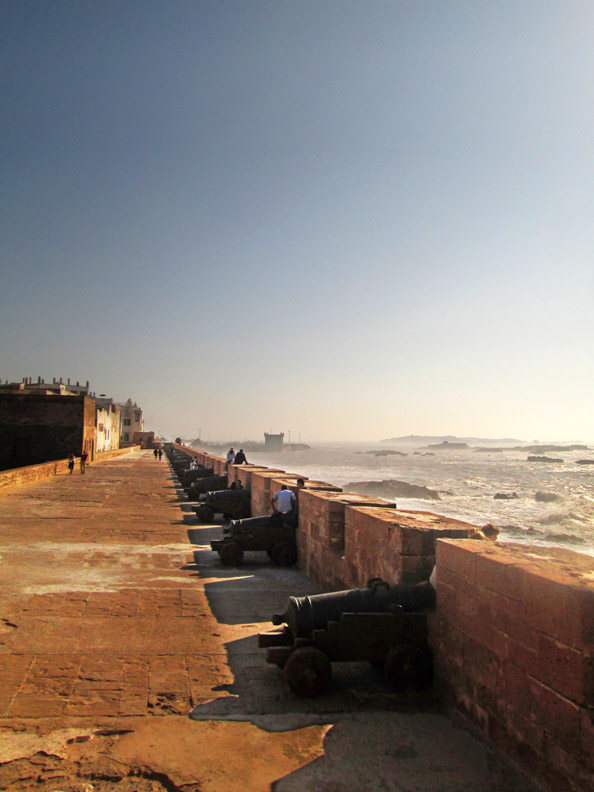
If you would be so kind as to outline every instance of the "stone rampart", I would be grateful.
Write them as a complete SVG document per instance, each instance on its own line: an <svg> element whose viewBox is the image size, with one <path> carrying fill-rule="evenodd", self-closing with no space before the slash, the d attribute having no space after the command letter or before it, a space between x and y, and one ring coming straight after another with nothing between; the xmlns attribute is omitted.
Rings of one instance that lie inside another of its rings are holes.
<svg viewBox="0 0 594 792"><path fill-rule="evenodd" d="M448 540L437 542L437 595L435 655L438 678L454 710L464 717L547 788L578 791L594 790L594 557L562 549Z"/></svg>
<svg viewBox="0 0 594 792"><path fill-rule="evenodd" d="M429 640L434 652L437 684L450 709L510 757L545 789L572 792L594 792L594 557L557 549L468 540L473 525L426 512L404 511L383 500L344 493L328 484L306 481L306 488L299 491L299 524L297 535L300 567L329 591L364 586L371 577L380 577L393 584L426 580L435 564L437 568L437 609L429 618ZM230 466L229 478L252 488L252 515L269 513L271 494L284 483L295 491L297 475L255 466ZM213 466L215 457L198 453L198 462Z"/></svg>
<svg viewBox="0 0 594 792"><path fill-rule="evenodd" d="M68 471L68 459L61 459L59 460L2 471L0 471L0 494L17 487L35 483L46 478ZM125 448L96 454L93 465L103 461L138 450L138 445Z"/></svg>

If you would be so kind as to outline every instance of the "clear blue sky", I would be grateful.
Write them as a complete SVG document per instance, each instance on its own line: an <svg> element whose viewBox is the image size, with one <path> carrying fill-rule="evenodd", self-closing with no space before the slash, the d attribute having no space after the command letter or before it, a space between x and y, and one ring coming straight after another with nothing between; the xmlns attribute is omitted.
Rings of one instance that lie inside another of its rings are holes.
<svg viewBox="0 0 594 792"><path fill-rule="evenodd" d="M594 441L593 399L594 277L594 7L590 0L402 0L0 0L2 139L0 378L72 377L122 401L130 396L144 408L148 427L172 435L261 439L263 431L300 432L302 440L374 439L412 433Z"/></svg>

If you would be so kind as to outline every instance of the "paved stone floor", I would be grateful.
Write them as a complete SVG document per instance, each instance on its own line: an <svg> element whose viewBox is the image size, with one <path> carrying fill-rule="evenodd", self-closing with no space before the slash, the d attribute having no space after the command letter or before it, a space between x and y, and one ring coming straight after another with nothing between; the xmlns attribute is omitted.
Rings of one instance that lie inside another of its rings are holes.
<svg viewBox="0 0 594 792"><path fill-rule="evenodd" d="M89 466L87 473L63 474L33 486L22 487L0 497L0 788L25 792L40 788L64 792L183 790L187 792L278 789L323 792L382 790L528 790L527 785L482 744L439 714L430 696L412 701L392 693L371 668L346 665L337 670L329 694L315 701L300 701L286 690L275 667L267 666L255 640L259 631L270 628L271 613L284 609L289 594L315 593L317 587L297 571L275 568L264 554L253 554L240 569L223 569L209 547L210 538L220 535L220 526L199 527L166 460L156 463L151 452L137 453Z"/></svg>

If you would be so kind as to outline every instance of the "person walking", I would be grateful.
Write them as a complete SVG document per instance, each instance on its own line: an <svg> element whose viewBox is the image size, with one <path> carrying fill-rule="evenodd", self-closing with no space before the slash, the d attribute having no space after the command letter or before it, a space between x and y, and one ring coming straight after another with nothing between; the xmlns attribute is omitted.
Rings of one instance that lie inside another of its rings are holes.
<svg viewBox="0 0 594 792"><path fill-rule="evenodd" d="M158 458L158 451L156 447L154 449L154 458L156 462Z"/></svg>
<svg viewBox="0 0 594 792"><path fill-rule="evenodd" d="M158 460L160 461L162 460L163 452L161 448L159 448L158 451Z"/></svg>
<svg viewBox="0 0 594 792"><path fill-rule="evenodd" d="M68 457L68 468L71 475L73 472L74 467L75 463L75 459L74 454L70 453Z"/></svg>
<svg viewBox="0 0 594 792"><path fill-rule="evenodd" d="M83 451L80 458L80 470L81 474L85 474L86 470L86 466L88 458L88 453L85 451Z"/></svg>

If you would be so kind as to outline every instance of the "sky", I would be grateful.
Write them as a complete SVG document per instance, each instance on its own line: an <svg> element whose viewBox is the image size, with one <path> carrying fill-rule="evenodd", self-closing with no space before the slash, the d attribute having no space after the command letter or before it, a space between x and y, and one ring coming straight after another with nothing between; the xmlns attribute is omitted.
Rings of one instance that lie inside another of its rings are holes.
<svg viewBox="0 0 594 792"><path fill-rule="evenodd" d="M380 439L412 434L594 441L594 220L594 4L586 0L101 0L0 0L0 82L2 91L0 245L0 377L4 381L59 377L90 382L92 391L135 401L144 409L145 428L172 437L263 440L263 432L284 432L303 442Z"/></svg>

